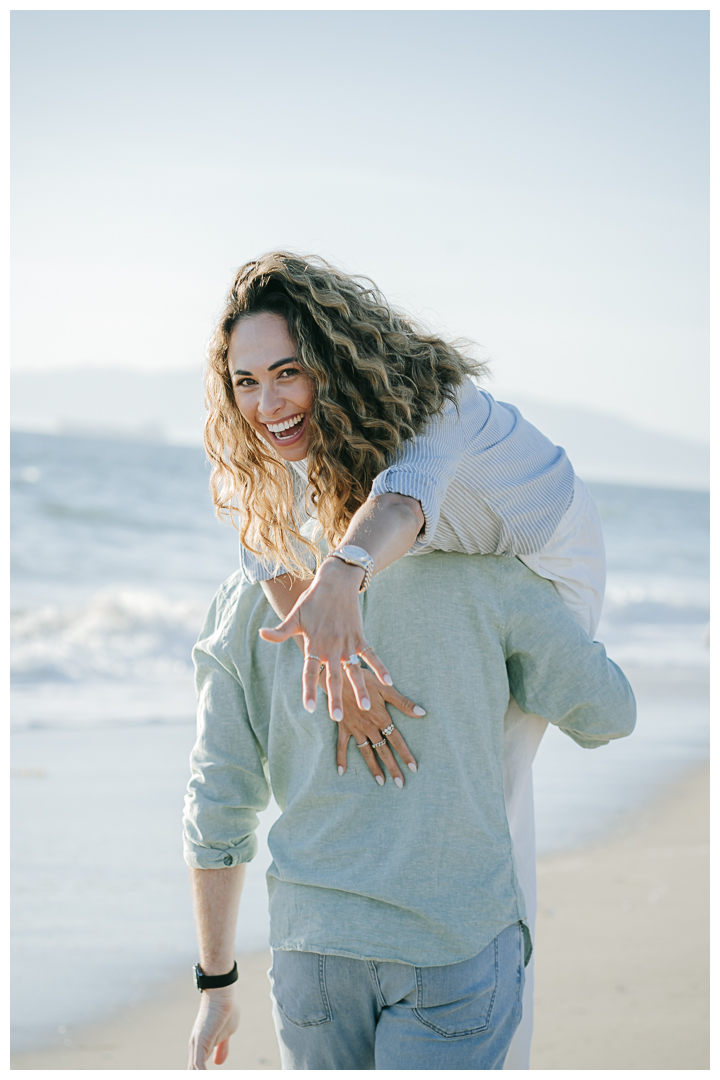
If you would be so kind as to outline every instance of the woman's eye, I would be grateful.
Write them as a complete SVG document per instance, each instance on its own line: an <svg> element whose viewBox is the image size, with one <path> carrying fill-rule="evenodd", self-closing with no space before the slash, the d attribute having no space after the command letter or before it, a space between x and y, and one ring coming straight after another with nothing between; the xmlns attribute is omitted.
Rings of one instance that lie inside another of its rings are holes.
<svg viewBox="0 0 720 1080"><path fill-rule="evenodd" d="M235 383L236 388L242 388L250 386L255 385L255 381L250 378L244 378L239 380Z"/></svg>
<svg viewBox="0 0 720 1080"><path fill-rule="evenodd" d="M294 376L300 374L299 369L295 368L290 368L282 370L279 377L288 376Z"/></svg>

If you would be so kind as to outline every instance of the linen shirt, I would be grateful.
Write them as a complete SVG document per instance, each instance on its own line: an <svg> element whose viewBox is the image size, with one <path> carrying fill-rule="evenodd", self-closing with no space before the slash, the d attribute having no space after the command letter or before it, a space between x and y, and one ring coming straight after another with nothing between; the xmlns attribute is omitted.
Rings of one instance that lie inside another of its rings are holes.
<svg viewBox="0 0 720 1080"><path fill-rule="evenodd" d="M427 709L426 717L411 719L388 707L419 763L402 790L390 782L379 788L351 739L346 775L338 776L335 759L337 730L321 694L315 714L305 712L301 698L302 654L292 640L278 646L259 639L258 628L278 622L259 585L248 584L238 572L219 589L194 652L198 698L198 729L184 819L185 859L193 868L212 869L247 862L255 856L257 815L273 793L282 813L268 835L273 861L268 871L272 947L404 962L419 966L450 964L475 956L505 927L526 917L514 863L503 792L503 720L511 690L523 711L543 715L583 747L596 747L632 732L636 713L632 692L622 673L576 623L553 587L515 559L435 552L419 560L398 560L379 575L360 599L366 633L393 674L396 685Z"/></svg>
<svg viewBox="0 0 720 1080"><path fill-rule="evenodd" d="M419 500L425 519L424 528L407 554L414 555L434 550L455 551L470 554L529 555L543 550L573 499L574 472L565 452L532 426L514 406L496 401L466 377L458 391L458 408L449 400L423 433L404 443L393 462L375 478L369 497L395 492ZM282 566L257 557L240 545L240 564L248 581L267 580L286 571ZM291 463L299 483L296 487L296 511L302 523L309 517L305 497L307 474L304 462Z"/></svg>

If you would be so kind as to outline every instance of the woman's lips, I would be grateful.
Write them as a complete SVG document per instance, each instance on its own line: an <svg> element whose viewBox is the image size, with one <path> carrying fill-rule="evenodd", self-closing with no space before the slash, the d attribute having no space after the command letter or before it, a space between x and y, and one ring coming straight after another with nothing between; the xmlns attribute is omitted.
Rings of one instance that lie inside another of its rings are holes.
<svg viewBox="0 0 720 1080"><path fill-rule="evenodd" d="M294 428L290 428L281 433L275 433L271 431L264 424L269 439L277 445L283 447L292 445L301 438L305 430L307 419L307 413L301 422Z"/></svg>

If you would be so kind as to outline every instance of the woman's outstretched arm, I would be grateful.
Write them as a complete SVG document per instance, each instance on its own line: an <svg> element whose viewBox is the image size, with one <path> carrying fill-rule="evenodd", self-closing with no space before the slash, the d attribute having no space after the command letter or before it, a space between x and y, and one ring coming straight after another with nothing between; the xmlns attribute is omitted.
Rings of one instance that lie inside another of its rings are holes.
<svg viewBox="0 0 720 1080"><path fill-rule="evenodd" d="M369 647L364 635L359 598L364 571L337 558L327 558L306 590L301 590L294 608L277 628L262 628L260 634L267 641L278 643L298 634L304 639L303 700L306 709L311 712L316 708L318 679L322 662L328 667L327 685L330 715L337 720L343 719L341 661L363 651L365 660L381 681L392 686L392 678L383 663ZM410 550L424 524L424 518L419 501L393 492L366 501L355 514L340 544L361 546L372 557L376 574ZM365 710L371 708L361 667L357 665L346 668L358 705Z"/></svg>

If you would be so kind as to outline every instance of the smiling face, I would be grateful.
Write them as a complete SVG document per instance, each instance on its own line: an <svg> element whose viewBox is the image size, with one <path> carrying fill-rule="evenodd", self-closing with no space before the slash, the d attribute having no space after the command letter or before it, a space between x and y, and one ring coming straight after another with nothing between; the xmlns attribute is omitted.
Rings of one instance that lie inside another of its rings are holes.
<svg viewBox="0 0 720 1080"><path fill-rule="evenodd" d="M228 350L228 365L235 401L241 414L263 439L275 448L279 456L288 461L297 461L307 457L309 441L308 426L309 414L314 398L314 388L311 380L296 361L296 347L288 331L287 323L280 314L262 313L241 320L231 334Z"/></svg>

